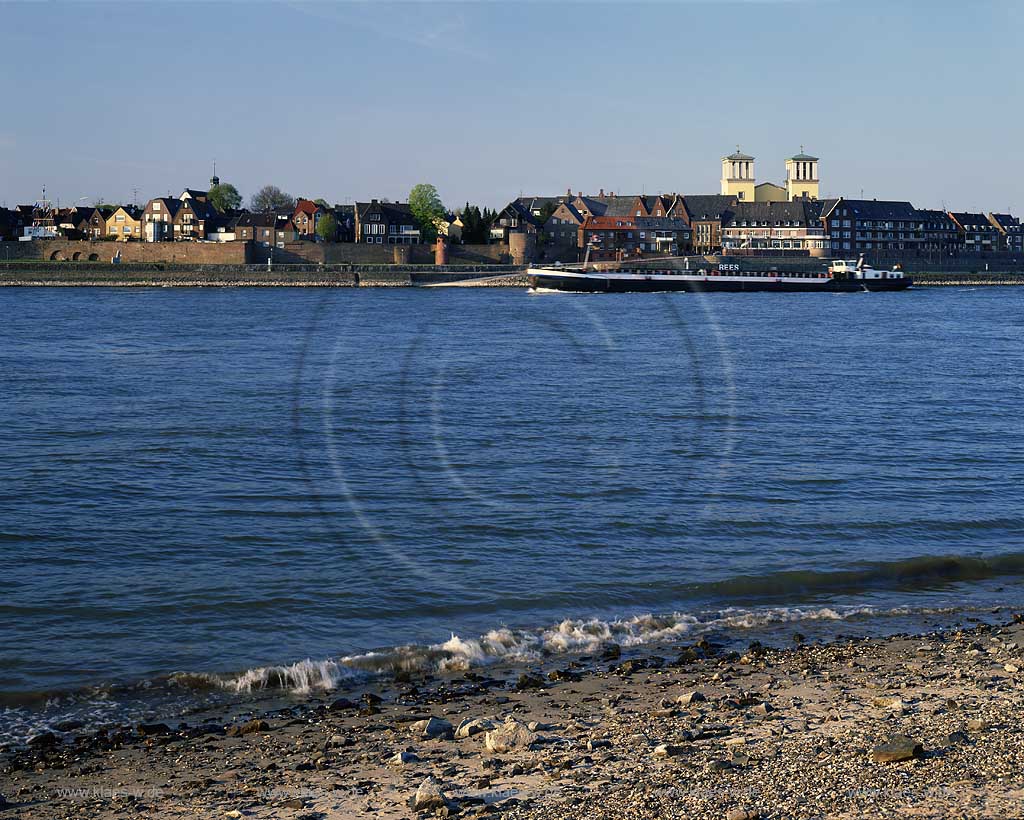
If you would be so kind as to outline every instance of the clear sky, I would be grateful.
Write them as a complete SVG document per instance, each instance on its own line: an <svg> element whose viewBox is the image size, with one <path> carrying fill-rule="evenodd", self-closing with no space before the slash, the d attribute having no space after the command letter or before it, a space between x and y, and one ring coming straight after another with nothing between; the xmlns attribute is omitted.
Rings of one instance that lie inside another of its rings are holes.
<svg viewBox="0 0 1024 820"><path fill-rule="evenodd" d="M293 193L340 203L377 196L403 200L414 183L433 182L449 207L469 200L494 207L517 195L581 191L717 193L721 157L739 146L757 158L757 180L782 182L784 158L804 148L821 159L822 194L909 199L920 207L1024 211L1024 92L1022 52L1024 1L1008 0L680 2L548 3L167 2L0 2L0 69L6 91L0 123L0 202L9 206L38 199L41 186L64 206L79 200L130 201L206 185L215 158L219 175L247 196L265 182Z"/></svg>

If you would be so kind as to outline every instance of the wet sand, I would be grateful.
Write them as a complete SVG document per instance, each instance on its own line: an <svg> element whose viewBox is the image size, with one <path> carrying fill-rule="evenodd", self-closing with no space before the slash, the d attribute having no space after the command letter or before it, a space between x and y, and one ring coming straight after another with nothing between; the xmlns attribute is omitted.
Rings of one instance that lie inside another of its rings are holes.
<svg viewBox="0 0 1024 820"><path fill-rule="evenodd" d="M398 818L447 816L556 819L575 818L756 818L967 817L1024 817L1024 627L1018 615L1013 623L915 636L849 640L729 653L711 644L675 645L623 660L612 645L598 655L535 668L508 680L476 674L395 682L358 699L324 697L299 706L198 726L140 725L75 737L73 726L65 734L35 737L31 748L6 755L0 766L0 816L41 820L60 818Z"/></svg>

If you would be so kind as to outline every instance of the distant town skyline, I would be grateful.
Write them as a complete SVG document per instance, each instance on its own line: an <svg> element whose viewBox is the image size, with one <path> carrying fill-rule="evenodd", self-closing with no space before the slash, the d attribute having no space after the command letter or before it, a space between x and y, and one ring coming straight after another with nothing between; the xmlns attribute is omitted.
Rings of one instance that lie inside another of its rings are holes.
<svg viewBox="0 0 1024 820"><path fill-rule="evenodd" d="M237 186L246 201L263 184L276 184L293 194L343 203L383 197L402 201L416 182L436 184L445 204L501 207L512 197L582 191L717 193L722 158L737 147L757 158L756 181L784 182L784 160L803 148L820 159L821 195L909 200L919 207L1020 212L1024 207L1024 130L1018 37L1024 26L1023 5L1009 0L964 5L951 2L764 2L611 4L273 3L203 5L201 15L179 13L186 6L16 2L1 5L0 63L10 87L9 116L0 121L0 202L9 206L38 200L42 187L63 205L136 201L207 184L215 160L220 178Z"/></svg>

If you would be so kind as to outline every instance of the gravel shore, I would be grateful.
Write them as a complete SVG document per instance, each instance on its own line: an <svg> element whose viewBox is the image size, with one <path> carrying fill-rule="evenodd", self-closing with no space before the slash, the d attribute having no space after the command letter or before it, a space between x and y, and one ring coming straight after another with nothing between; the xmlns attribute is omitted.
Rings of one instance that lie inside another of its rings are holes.
<svg viewBox="0 0 1024 820"><path fill-rule="evenodd" d="M703 818L739 820L786 818L945 817L1024 818L1024 625L1018 615L1013 623L917 636L802 644L782 649L753 645L744 653L726 652L710 643L662 647L654 654L624 657L611 645L602 654L535 668L507 680L471 673L394 682L353 700L326 697L297 706L247 716L227 725L145 724L76 736L74 726L32 739L30 748L8 753L0 764L0 817L51 820L62 818L327 818L498 817L516 820Z"/></svg>

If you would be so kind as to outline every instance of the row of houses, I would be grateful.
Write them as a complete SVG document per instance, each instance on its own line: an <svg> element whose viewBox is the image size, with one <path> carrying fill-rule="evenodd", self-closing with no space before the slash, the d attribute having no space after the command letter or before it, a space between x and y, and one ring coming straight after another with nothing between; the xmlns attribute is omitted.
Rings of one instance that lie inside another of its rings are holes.
<svg viewBox="0 0 1024 820"><path fill-rule="evenodd" d="M539 245L556 255L589 250L592 259L619 258L649 254L709 253L785 253L826 256L865 252L883 255L952 256L1004 253L1024 256L1024 231L1018 218L1006 213L976 213L918 209L909 202L837 198L820 200L803 197L787 201L746 201L731 195L606 195L587 196L569 191L561 197L519 197L499 212L490 230L495 241L506 241L510 232L534 234Z"/></svg>
<svg viewBox="0 0 1024 820"><path fill-rule="evenodd" d="M909 202L837 198L820 200L807 197L778 201L748 201L734 195L617 195L613 192L587 195L570 190L556 197L518 197L496 214L488 229L490 242L509 244L511 234L526 234L541 258L578 259L588 252L594 260L695 253L771 254L778 253L825 256L866 253L881 255L954 256L1005 253L1024 256L1024 232L1019 219L1009 214L918 209ZM158 242L179 241L250 242L267 247L321 239L383 245L419 244L424 232L407 203L379 200L332 206L300 197L294 206L260 213L241 210L223 212L214 207L207 191L186 188L178 197L151 198L144 207L118 206L54 209L41 204L0 210L0 239L59 236L79 239ZM461 219L453 215L436 223L437 232L450 241L460 241ZM329 214L335 227L332 236L318 236L318 225Z"/></svg>
<svg viewBox="0 0 1024 820"><path fill-rule="evenodd" d="M13 239L23 237L60 237L76 239L159 242L176 241L253 242L266 246L306 240L354 241L372 244L416 244L422 242L422 231L408 204L374 199L368 202L330 207L301 197L294 207L263 212L240 210L220 212L210 203L208 192L186 188L179 197L160 197L149 200L142 208L129 205L54 209L39 205L21 206L11 211L0 209L0 238ZM452 241L460 238L461 220L454 216L436 227ZM318 232L321 221L328 213L333 217L336 228L333 236L321 237Z"/></svg>

